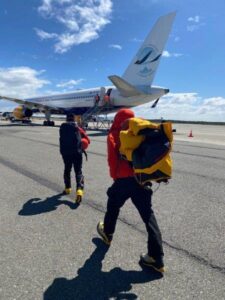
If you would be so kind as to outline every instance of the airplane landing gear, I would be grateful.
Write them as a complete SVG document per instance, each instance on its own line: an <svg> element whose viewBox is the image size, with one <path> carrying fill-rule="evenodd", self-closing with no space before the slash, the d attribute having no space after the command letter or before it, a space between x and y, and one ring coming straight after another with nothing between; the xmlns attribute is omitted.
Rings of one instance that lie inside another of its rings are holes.
<svg viewBox="0 0 225 300"><path fill-rule="evenodd" d="M44 121L43 122L43 126L55 126L55 122L54 121L46 120Z"/></svg>
<svg viewBox="0 0 225 300"><path fill-rule="evenodd" d="M50 120L51 114L51 112L49 111L45 111L45 115L46 119L47 120L43 121L43 126L55 126L55 122Z"/></svg>
<svg viewBox="0 0 225 300"><path fill-rule="evenodd" d="M30 124L31 122L31 120L29 119L26 119L22 120L22 123L25 124Z"/></svg>

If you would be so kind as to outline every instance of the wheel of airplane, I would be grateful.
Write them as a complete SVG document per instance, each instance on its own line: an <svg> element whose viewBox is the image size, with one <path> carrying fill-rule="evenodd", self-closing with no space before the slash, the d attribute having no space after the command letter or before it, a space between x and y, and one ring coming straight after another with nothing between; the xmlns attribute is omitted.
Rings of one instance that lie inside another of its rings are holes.
<svg viewBox="0 0 225 300"><path fill-rule="evenodd" d="M52 121L47 120L43 121L43 126L55 126L55 122L53 121Z"/></svg>

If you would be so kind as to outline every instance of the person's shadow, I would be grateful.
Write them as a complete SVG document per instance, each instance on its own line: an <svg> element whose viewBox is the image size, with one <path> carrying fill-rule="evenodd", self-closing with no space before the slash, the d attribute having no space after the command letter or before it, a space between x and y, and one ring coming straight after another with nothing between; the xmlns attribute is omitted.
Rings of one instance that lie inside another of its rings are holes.
<svg viewBox="0 0 225 300"><path fill-rule="evenodd" d="M66 200L60 200L60 199L63 195L63 193L59 193L59 194L49 197L43 200L39 198L33 198L29 200L24 204L22 209L20 210L18 214L22 216L36 215L37 214L45 213L56 210L58 206L63 204L68 206L72 209L77 209L78 205L70 201Z"/></svg>
<svg viewBox="0 0 225 300"><path fill-rule="evenodd" d="M101 270L102 266L102 262L108 249L108 246L104 245L101 239L95 238L91 241L96 245L96 248L89 258L87 259L82 268L78 269L76 277L72 279L60 278L56 278L44 293L43 300L78 300L83 299L94 300L109 299L113 297L118 300L121 299L136 299L139 297L132 292L128 293L132 288L132 284L149 282L164 277L159 273L154 272L149 269L147 270L143 269L139 271L131 270L133 271L125 271L118 267L113 269L108 272L104 272Z"/></svg>

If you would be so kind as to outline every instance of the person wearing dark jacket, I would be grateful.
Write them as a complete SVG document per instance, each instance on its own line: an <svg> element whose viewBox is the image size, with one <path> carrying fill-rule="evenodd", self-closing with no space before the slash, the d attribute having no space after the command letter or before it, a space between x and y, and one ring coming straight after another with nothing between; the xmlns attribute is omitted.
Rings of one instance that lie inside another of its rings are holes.
<svg viewBox="0 0 225 300"><path fill-rule="evenodd" d="M84 177L82 173L82 152L87 148L90 141L84 130L77 125L74 120L74 115L70 113L67 117L66 122L61 124L60 129L60 152L62 156L64 163L64 181L65 185L64 194L70 194L72 190L71 187L71 172L72 166L74 167L76 182L76 203L80 203L82 199L84 187Z"/></svg>
<svg viewBox="0 0 225 300"><path fill-rule="evenodd" d="M124 121L129 120L127 119L134 117L134 113L129 109L121 109L116 114L107 138L108 154L108 163L111 177L113 178L114 182L107 192L108 197L107 210L104 218L104 222L99 222L97 226L97 231L107 245L110 245L112 240L116 225L116 224L120 209L125 203L128 198L130 198L137 209L146 227L148 235L148 242L147 246L148 250L147 254L141 256L140 260L143 264L153 268L160 273L164 273L164 267L163 258L164 254L163 250L161 233L156 220L152 207L151 201L152 191L149 187L145 188L138 183L135 178L133 168L129 162L121 158L119 151L120 144L119 137L120 132L123 126L123 130L128 129L124 127L129 123Z"/></svg>

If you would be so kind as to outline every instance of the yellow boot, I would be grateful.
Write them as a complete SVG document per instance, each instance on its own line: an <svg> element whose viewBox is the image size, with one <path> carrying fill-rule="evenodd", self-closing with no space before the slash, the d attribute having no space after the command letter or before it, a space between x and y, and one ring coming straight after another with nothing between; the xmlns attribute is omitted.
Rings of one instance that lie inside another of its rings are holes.
<svg viewBox="0 0 225 300"><path fill-rule="evenodd" d="M83 190L80 188L78 188L76 192L76 196L75 203L80 204L80 203L82 200L83 194Z"/></svg>
<svg viewBox="0 0 225 300"><path fill-rule="evenodd" d="M63 192L63 194L67 194L65 195L71 194L72 190L71 188L65 188Z"/></svg>

